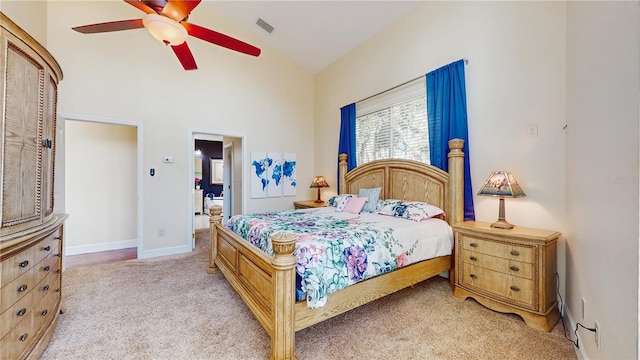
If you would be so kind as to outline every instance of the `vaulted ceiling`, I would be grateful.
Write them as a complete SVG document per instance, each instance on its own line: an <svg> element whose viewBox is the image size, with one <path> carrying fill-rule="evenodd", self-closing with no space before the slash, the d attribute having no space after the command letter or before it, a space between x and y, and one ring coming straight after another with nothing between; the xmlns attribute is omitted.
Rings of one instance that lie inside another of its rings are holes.
<svg viewBox="0 0 640 360"><path fill-rule="evenodd" d="M204 4L241 27L310 72L316 73L416 8L421 5L423 1L246 1L205 1ZM259 17L274 28L270 34L256 24Z"/></svg>

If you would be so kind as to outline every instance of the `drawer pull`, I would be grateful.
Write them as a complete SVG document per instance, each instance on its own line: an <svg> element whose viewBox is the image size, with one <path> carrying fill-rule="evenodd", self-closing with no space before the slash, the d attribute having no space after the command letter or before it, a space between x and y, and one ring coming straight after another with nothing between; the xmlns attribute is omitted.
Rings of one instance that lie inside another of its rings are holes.
<svg viewBox="0 0 640 360"><path fill-rule="evenodd" d="M43 271L48 272L50 270L50 266L48 265L44 267L43 270Z"/></svg>
<svg viewBox="0 0 640 360"><path fill-rule="evenodd" d="M28 286L25 284L24 284L19 287L17 289L18 292L23 292L27 290Z"/></svg>
<svg viewBox="0 0 640 360"><path fill-rule="evenodd" d="M49 285L46 285L42 287L42 290L45 292L49 290Z"/></svg>
<svg viewBox="0 0 640 360"><path fill-rule="evenodd" d="M471 247L475 247L474 248L478 246L477 243L471 243L469 244Z"/></svg>
<svg viewBox="0 0 640 360"><path fill-rule="evenodd" d="M63 256L59 253L57 254L53 255L59 257Z"/></svg>
<svg viewBox="0 0 640 360"><path fill-rule="evenodd" d="M514 285L510 286L510 289L517 292L518 291L520 291L520 288L516 286L512 286Z"/></svg>
<svg viewBox="0 0 640 360"><path fill-rule="evenodd" d="M470 259L472 261L477 261L477 258L474 256L470 256L469 260Z"/></svg>
<svg viewBox="0 0 640 360"><path fill-rule="evenodd" d="M19 267L24 268L26 268L28 266L29 262L30 261L26 260L24 261L20 263L19 262Z"/></svg>
<svg viewBox="0 0 640 360"><path fill-rule="evenodd" d="M24 334L19 337L19 341L23 342L26 341L27 337L28 339L28 333L26 333Z"/></svg>
<svg viewBox="0 0 640 360"><path fill-rule="evenodd" d="M48 310L44 309L46 310L44 310L41 312L41 316L46 316L48 312Z"/></svg>
<svg viewBox="0 0 640 360"><path fill-rule="evenodd" d="M470 276L472 279L476 279L477 277L478 276L474 274L470 274Z"/></svg>
<svg viewBox="0 0 640 360"><path fill-rule="evenodd" d="M23 308L16 312L17 317L18 316L23 316L25 315L27 310L25 309L27 308Z"/></svg>
<svg viewBox="0 0 640 360"><path fill-rule="evenodd" d="M56 240L60 240L63 238L61 236L57 236L53 238Z"/></svg>
<svg viewBox="0 0 640 360"><path fill-rule="evenodd" d="M516 272L520 270L519 269L517 266L510 266L509 269Z"/></svg>
<svg viewBox="0 0 640 360"><path fill-rule="evenodd" d="M51 250L51 247L49 246L47 246L43 248L43 251L47 252Z"/></svg>
<svg viewBox="0 0 640 360"><path fill-rule="evenodd" d="M519 252L515 250L511 250L510 253L511 255L515 256L519 256L520 254Z"/></svg>
<svg viewBox="0 0 640 360"><path fill-rule="evenodd" d="M57 271L56 269L56 274L60 274L61 272L61 271L59 268Z"/></svg>

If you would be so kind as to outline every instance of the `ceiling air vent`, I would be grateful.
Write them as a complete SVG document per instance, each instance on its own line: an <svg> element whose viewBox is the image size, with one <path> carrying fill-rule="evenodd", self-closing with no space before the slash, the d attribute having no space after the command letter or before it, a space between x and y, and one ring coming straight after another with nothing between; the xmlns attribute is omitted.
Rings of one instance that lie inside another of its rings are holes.
<svg viewBox="0 0 640 360"><path fill-rule="evenodd" d="M274 29L274 27L269 24L263 20L264 19L259 18L256 23L257 25L269 33L271 33Z"/></svg>

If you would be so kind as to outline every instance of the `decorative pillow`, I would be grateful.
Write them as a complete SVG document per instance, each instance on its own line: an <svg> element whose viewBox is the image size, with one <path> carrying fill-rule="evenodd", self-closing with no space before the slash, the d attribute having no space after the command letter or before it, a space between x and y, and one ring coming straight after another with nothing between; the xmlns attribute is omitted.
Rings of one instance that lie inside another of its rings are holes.
<svg viewBox="0 0 640 360"><path fill-rule="evenodd" d="M418 222L444 214L444 210L432 205L426 203L414 201L387 200L378 211L379 214L394 216Z"/></svg>
<svg viewBox="0 0 640 360"><path fill-rule="evenodd" d="M344 199L345 197L349 198L350 197L354 197L357 195L349 194L345 194L341 195L337 195L330 198L327 202L326 206L337 207L338 203Z"/></svg>
<svg viewBox="0 0 640 360"><path fill-rule="evenodd" d="M356 195L346 194L348 195L339 196L339 197L336 201L336 212L342 212L344 208L347 204L350 199L356 197Z"/></svg>
<svg viewBox="0 0 640 360"><path fill-rule="evenodd" d="M348 212L354 214L360 214L360 213L365 205L368 201L368 198L364 197L352 197L348 199L347 203L342 210L344 212Z"/></svg>
<svg viewBox="0 0 640 360"><path fill-rule="evenodd" d="M378 188L362 189L359 190L359 197L368 197L368 202L364 206L362 210L364 212L375 212L377 207L379 196L381 189L379 186Z"/></svg>
<svg viewBox="0 0 640 360"><path fill-rule="evenodd" d="M383 215L387 215L392 216L395 212L394 208L396 204L400 203L402 201L400 200L391 199L388 199L384 200L378 200L376 208L376 212Z"/></svg>

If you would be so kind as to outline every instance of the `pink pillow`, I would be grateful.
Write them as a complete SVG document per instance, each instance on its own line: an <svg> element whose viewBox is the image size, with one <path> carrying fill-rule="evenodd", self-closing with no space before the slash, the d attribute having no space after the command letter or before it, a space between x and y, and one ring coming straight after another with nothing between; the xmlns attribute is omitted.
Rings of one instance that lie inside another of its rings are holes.
<svg viewBox="0 0 640 360"><path fill-rule="evenodd" d="M360 214L361 211L363 207L368 200L368 198L366 197L353 197L349 199L347 203L342 210L343 212L347 212L355 214Z"/></svg>

